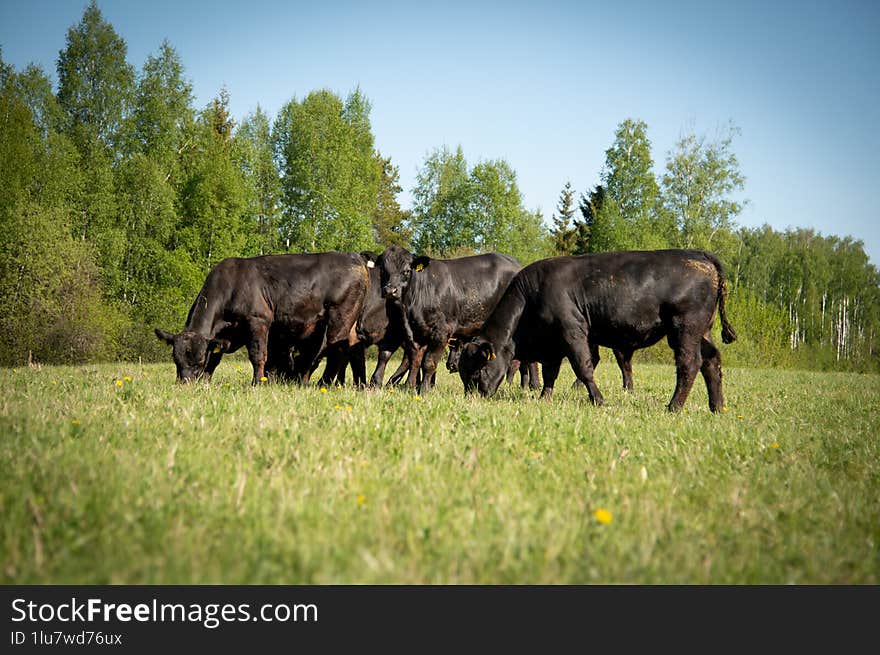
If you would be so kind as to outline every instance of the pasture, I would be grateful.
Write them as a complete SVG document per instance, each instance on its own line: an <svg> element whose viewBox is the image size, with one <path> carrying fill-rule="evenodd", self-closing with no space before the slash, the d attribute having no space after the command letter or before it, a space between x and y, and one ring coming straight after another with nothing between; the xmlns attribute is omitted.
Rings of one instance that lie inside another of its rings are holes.
<svg viewBox="0 0 880 655"><path fill-rule="evenodd" d="M551 403L505 384L495 398L464 397L459 379L441 369L436 390L422 397L403 391L268 385L252 389L250 364L238 357L224 358L211 384L176 385L173 363L0 369L0 580L4 584L334 584L338 583L637 584L880 584L880 375L724 368L727 413L711 415L703 382L699 378L683 413L674 416L664 410L674 387L673 366L635 362L635 392L624 394L609 350L596 374L607 405L592 408L585 391L572 389L573 373L565 364Z"/></svg>

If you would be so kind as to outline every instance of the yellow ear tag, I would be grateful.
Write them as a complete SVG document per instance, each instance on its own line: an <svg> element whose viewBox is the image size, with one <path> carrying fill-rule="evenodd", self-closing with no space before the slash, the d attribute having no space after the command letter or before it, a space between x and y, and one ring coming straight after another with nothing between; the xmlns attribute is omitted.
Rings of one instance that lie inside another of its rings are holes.
<svg viewBox="0 0 880 655"><path fill-rule="evenodd" d="M495 359L496 358L496 354L494 352L490 354L489 359L490 361Z"/></svg>
<svg viewBox="0 0 880 655"><path fill-rule="evenodd" d="M423 271L424 265L420 263L416 265L415 270L417 272Z"/></svg>
<svg viewBox="0 0 880 655"><path fill-rule="evenodd" d="M219 346L215 346L212 352L215 354L217 354L221 352Z"/></svg>

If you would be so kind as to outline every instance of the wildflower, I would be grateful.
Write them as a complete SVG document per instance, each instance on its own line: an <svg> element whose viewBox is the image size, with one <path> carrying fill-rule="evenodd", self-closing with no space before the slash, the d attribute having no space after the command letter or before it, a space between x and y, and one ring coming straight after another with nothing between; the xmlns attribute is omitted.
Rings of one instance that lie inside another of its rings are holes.
<svg viewBox="0 0 880 655"><path fill-rule="evenodd" d="M389 388L388 391L389 394L393 394L395 391L393 388Z"/></svg>
<svg viewBox="0 0 880 655"><path fill-rule="evenodd" d="M335 407L335 409L340 410L342 409L342 406L338 404L336 404Z"/></svg>
<svg viewBox="0 0 880 655"><path fill-rule="evenodd" d="M56 385L58 384L57 380L53 379L51 382L52 385Z"/></svg>
<svg viewBox="0 0 880 655"><path fill-rule="evenodd" d="M356 498L357 506L361 507L365 505L367 500L366 496L363 494L358 494Z"/></svg>
<svg viewBox="0 0 880 655"><path fill-rule="evenodd" d="M414 395L414 400L419 401L423 400L422 399L420 396L416 395L415 397Z"/></svg>
<svg viewBox="0 0 880 655"><path fill-rule="evenodd" d="M71 424L74 426L79 426L81 423L81 421L77 419L72 419Z"/></svg>
<svg viewBox="0 0 880 655"><path fill-rule="evenodd" d="M123 385L123 381L118 379L115 380L115 385L118 387L122 387Z"/></svg>
<svg viewBox="0 0 880 655"><path fill-rule="evenodd" d="M131 376L124 376L123 380L126 382L131 382L133 381Z"/></svg>
<svg viewBox="0 0 880 655"><path fill-rule="evenodd" d="M320 393L328 393L328 389L325 387L323 386L319 388Z"/></svg>
<svg viewBox="0 0 880 655"><path fill-rule="evenodd" d="M722 411L723 413L727 413L729 410L727 406L723 406Z"/></svg>
<svg viewBox="0 0 880 655"><path fill-rule="evenodd" d="M738 415L737 418L739 419L743 419L745 418L744 415Z"/></svg>
<svg viewBox="0 0 880 655"><path fill-rule="evenodd" d="M612 521L612 514L608 510L600 508L594 511L594 516L598 522L604 525L610 524Z"/></svg>
<svg viewBox="0 0 880 655"><path fill-rule="evenodd" d="M352 406L347 406L346 405L345 410L350 412L353 409Z"/></svg>
<svg viewBox="0 0 880 655"><path fill-rule="evenodd" d="M267 382L268 380L268 378L266 376L262 376L260 379L261 382Z"/></svg>
<svg viewBox="0 0 880 655"><path fill-rule="evenodd" d="M778 449L780 448L780 444L777 442L773 442L770 446L770 448L774 449Z"/></svg>

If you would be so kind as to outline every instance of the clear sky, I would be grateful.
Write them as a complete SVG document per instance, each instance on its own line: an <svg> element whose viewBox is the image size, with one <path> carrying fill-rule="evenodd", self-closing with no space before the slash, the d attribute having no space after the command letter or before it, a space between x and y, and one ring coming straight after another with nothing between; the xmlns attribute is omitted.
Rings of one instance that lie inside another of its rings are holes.
<svg viewBox="0 0 880 655"><path fill-rule="evenodd" d="M581 193L596 183L616 126L629 116L647 122L657 173L683 130L713 135L731 120L742 130L732 145L747 179L744 195L750 202L738 221L746 226L810 227L824 234L851 235L862 240L873 263L880 266L880 72L880 2L775 2L769 1L615 2L360 2L101 0L98 7L127 43L129 62L139 69L165 38L180 52L199 107L206 105L224 84L230 92L232 112L239 121L259 104L273 117L285 101L325 87L343 96L358 85L373 103L372 120L377 148L399 166L406 207L417 169L433 147L461 145L469 162L504 157L515 168L527 208L541 208L548 223L566 179ZM55 81L55 64L69 27L79 21L88 0L0 0L0 44L4 60L18 67L37 62Z"/></svg>

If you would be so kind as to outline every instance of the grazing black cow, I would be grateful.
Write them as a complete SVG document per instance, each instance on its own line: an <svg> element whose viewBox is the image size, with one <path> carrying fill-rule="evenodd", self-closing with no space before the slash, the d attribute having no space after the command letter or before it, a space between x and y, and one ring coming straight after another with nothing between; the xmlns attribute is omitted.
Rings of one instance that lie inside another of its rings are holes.
<svg viewBox="0 0 880 655"><path fill-rule="evenodd" d="M536 390L540 388L539 374L537 362L522 362L516 359L512 359L506 375L507 383L511 384L516 373L520 372L520 380L521 388L525 389L528 386L531 390ZM456 373L459 369L459 361L462 349L465 343L457 339L451 339L449 343L449 349L446 364L447 370L451 373Z"/></svg>
<svg viewBox="0 0 880 655"><path fill-rule="evenodd" d="M410 386L416 386L416 377L413 373L420 365L422 376L419 386L422 394L431 388L438 363L450 338L471 336L480 328L504 291L509 281L522 267L515 259L507 255L491 253L454 259L435 259L425 256L416 256L399 246L389 246L380 256L377 262L380 273L383 297L399 301L405 310L404 323L408 356L411 363Z"/></svg>
<svg viewBox="0 0 880 655"><path fill-rule="evenodd" d="M174 335L156 328L156 336L172 346L178 381L187 381L204 377L209 379L225 353L231 353L245 345L253 368L253 384L259 383L265 374L267 363L283 378L291 377L298 381L307 381L314 362L322 350L335 351L347 345L356 320L361 313L369 278L364 259L358 253L327 253L270 255L246 259L236 258L224 259L210 271L192 306L183 332Z"/></svg>
<svg viewBox="0 0 880 655"><path fill-rule="evenodd" d="M723 343L730 343L737 337L725 314L727 287L722 265L714 254L697 250L664 250L613 252L545 259L531 264L518 273L477 336L465 346L460 358L459 372L466 391L476 389L488 397L496 391L512 358L542 361L544 378L542 397L550 398L563 356L568 358L578 378L586 385L592 402L598 405L604 401L594 381L591 345L601 345L626 353L652 345L665 336L675 355L677 384L668 408L673 411L683 408L697 372L701 371L708 389L710 411L716 412L724 408L720 354L709 336L717 307L721 319Z"/></svg>

